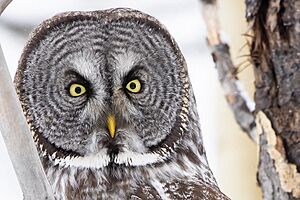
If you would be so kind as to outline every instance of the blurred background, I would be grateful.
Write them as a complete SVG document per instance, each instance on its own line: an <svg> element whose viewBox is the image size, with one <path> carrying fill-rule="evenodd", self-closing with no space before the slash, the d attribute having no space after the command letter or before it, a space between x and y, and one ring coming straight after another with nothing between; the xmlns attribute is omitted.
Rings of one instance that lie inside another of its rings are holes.
<svg viewBox="0 0 300 200"><path fill-rule="evenodd" d="M209 163L212 170L222 191L234 200L261 200L261 192L257 185L256 176L258 148L238 127L226 103L209 50L206 45L206 34L205 25L201 15L201 6L199 0L166 0L162 1L146 0L141 1L135 0L112 0L108 1L92 0L87 1L77 0L42 0L14 0L7 8L0 18L0 41L12 78L14 76L21 53L30 32L44 20L60 12L75 10L97 10L115 7L128 7L140 10L153 16L165 25L178 44L185 57L197 102L198 111L200 116L203 137ZM222 33L222 38L229 43L234 63L241 66L239 76L252 99L254 91L253 78L251 66L247 67L248 51L247 47L242 48L246 43L246 38L241 35L247 31L247 26L244 15L244 1L232 0L219 0L219 17L221 21ZM14 170L10 161L1 134L0 137L0 191L1 199L10 200L19 200L23 199Z"/></svg>

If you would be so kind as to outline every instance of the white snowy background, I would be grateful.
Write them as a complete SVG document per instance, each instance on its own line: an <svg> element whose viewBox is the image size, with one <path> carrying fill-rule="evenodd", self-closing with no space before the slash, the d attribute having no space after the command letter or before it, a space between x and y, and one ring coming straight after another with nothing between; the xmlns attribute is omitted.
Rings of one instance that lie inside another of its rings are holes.
<svg viewBox="0 0 300 200"><path fill-rule="evenodd" d="M201 122L202 132L209 162L212 169L216 176L218 183L222 176L222 163L220 163L219 146L218 138L221 133L216 124L216 117L220 114L217 105L220 100L223 96L220 87L216 71L208 49L206 46L206 32L204 23L200 12L201 7L198 0L166 0L162 1L154 0L145 0L141 1L133 0L117 0L109 1L91 0L87 1L79 0L14 0L4 12L0 18L0 41L12 78L14 76L19 58L28 36L32 29L44 20L60 12L79 10L97 10L115 7L128 7L140 10L153 16L163 23L177 42L187 62L190 77L196 98ZM18 184L17 179L7 153L2 137L0 135L0 199L11 200L22 200L22 194Z"/></svg>

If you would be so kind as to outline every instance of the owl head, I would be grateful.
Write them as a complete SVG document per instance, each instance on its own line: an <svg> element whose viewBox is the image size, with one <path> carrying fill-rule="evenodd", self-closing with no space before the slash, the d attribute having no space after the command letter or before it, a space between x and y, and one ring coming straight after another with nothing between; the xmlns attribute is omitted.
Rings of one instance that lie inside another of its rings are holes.
<svg viewBox="0 0 300 200"><path fill-rule="evenodd" d="M60 14L42 23L32 34L21 57L15 79L16 88L26 117L41 155L58 165L102 168L110 164L137 166L163 162L171 157L181 143L184 136L188 134L189 96L189 83L185 61L177 45L166 29L154 18L138 11L127 9L113 9L104 11L84 12L70 12Z"/></svg>

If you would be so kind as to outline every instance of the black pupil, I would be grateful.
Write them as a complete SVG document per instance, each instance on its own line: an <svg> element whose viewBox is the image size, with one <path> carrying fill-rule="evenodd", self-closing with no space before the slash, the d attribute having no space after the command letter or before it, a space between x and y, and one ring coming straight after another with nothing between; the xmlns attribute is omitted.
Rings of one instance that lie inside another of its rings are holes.
<svg viewBox="0 0 300 200"><path fill-rule="evenodd" d="M75 89L75 93L80 94L81 92L81 88L80 87L76 87Z"/></svg>
<svg viewBox="0 0 300 200"><path fill-rule="evenodd" d="M136 84L133 82L131 82L129 86L133 91L136 87Z"/></svg>

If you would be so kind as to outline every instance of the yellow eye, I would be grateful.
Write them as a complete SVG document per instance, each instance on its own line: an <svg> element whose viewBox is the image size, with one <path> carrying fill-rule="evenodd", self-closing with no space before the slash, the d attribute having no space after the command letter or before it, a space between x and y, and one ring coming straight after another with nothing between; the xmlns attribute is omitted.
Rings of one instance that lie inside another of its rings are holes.
<svg viewBox="0 0 300 200"><path fill-rule="evenodd" d="M82 95L86 92L86 88L83 86L79 84L72 84L69 89L70 95L74 97L77 97Z"/></svg>
<svg viewBox="0 0 300 200"><path fill-rule="evenodd" d="M129 92L136 93L140 92L141 88L141 84L139 80L135 79L131 81L126 85L126 88Z"/></svg>

